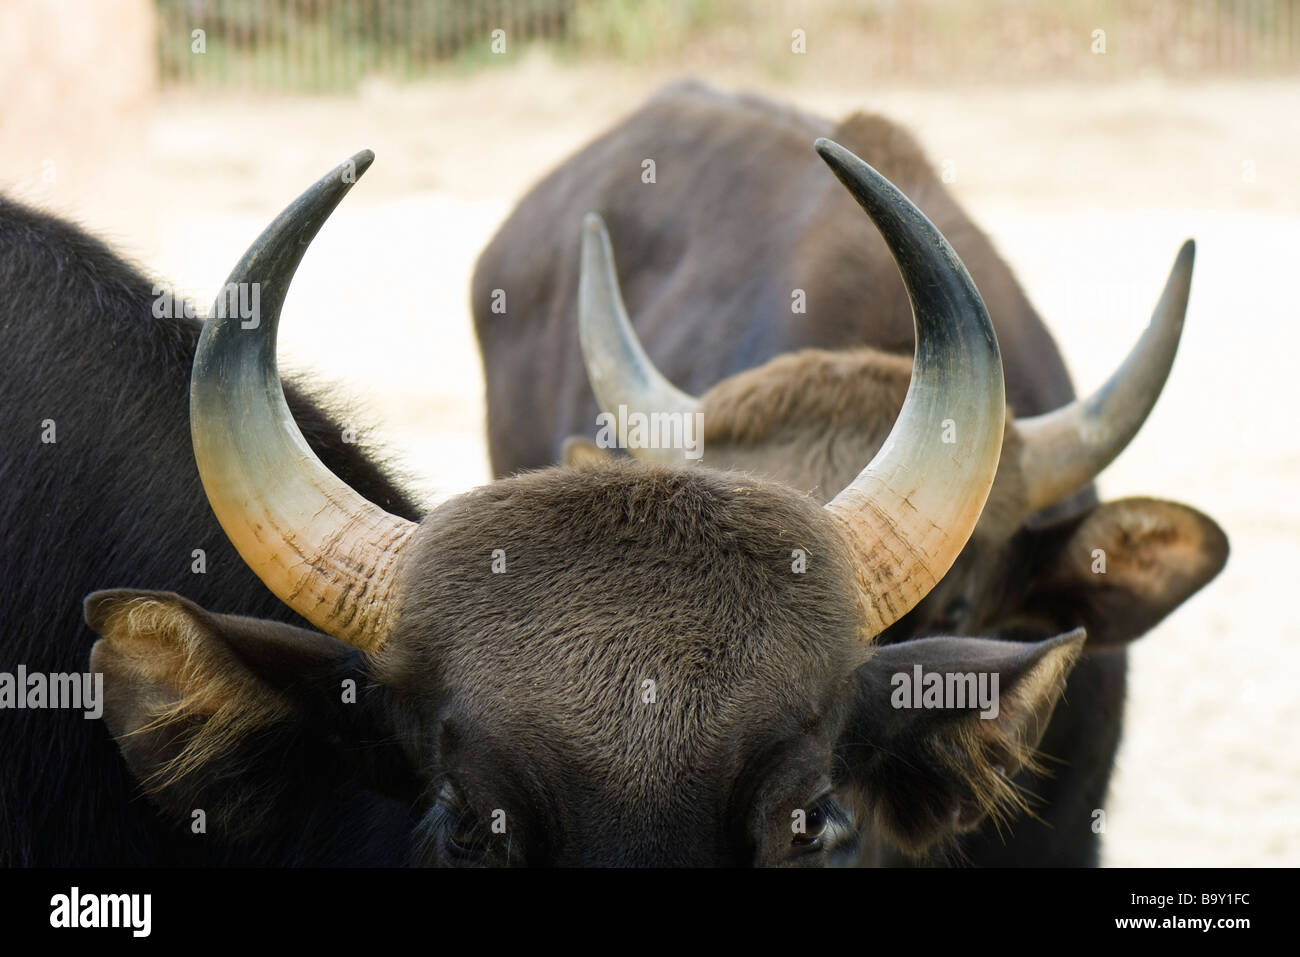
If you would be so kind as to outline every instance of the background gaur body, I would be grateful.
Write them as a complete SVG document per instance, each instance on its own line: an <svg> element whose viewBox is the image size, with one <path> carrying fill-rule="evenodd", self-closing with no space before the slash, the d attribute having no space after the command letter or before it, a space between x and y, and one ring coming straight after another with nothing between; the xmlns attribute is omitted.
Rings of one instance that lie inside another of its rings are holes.
<svg viewBox="0 0 1300 957"><path fill-rule="evenodd" d="M677 387L703 396L705 465L755 471L829 498L853 475L847 464L874 454L888 433L907 390L913 335L907 296L886 248L836 181L821 170L810 142L827 134L859 153L906 193L950 241L981 291L1002 348L1009 410L1024 418L1067 405L1075 395L1058 350L1005 263L955 202L910 135L881 117L856 115L835 126L758 98L719 93L695 83L671 86L542 180L524 199L480 258L473 284L473 306L487 384L489 446L498 475L557 459L570 435L594 435L597 409L578 342L579 219L590 209L607 220L632 323L653 364ZM895 641L931 634L986 634L1033 639L1087 622L1094 651L1080 662L1042 744L1051 774L1019 781L1041 798L1036 817L1021 816L1008 834L989 825L933 859L984 864L1087 865L1099 861L1093 812L1102 807L1121 730L1127 668L1122 643L1140 634L1221 568L1227 545L1214 523L1178 506L1150 505L1186 525L1212 571L1165 602L1153 619L1135 602L1117 612L1132 628L1099 628L1088 585L1052 605L1035 592L1078 527L1050 523L1086 514L1098 501L1090 483L1038 514L1018 532L1025 510L1017 470L1018 440L1009 426L999 477L971 544L939 587L881 639ZM642 182L643 160L655 160L655 183ZM492 312L494 290L505 292L506 312ZM791 309L796 289L806 296L807 314Z"/></svg>
<svg viewBox="0 0 1300 957"><path fill-rule="evenodd" d="M541 180L521 202L477 261L471 299L487 385L489 448L495 475L556 463L568 436L593 434L598 410L586 378L575 329L579 266L578 227L585 212L598 211L609 225L630 315L651 359L679 388L700 395L722 379L795 349L871 346L910 357L914 340L908 301L894 263L879 235L811 149L814 138L827 135L864 158L907 195L942 232L967 267L988 307L1002 351L1008 403L1021 416L1053 410L1075 397L1057 347L1008 268L976 225L959 208L909 132L883 118L858 114L837 125L755 96L719 92L696 82L671 85ZM792 311L794 290L806 292L807 314ZM643 160L654 160L655 183L642 182ZM493 290L505 291L505 312L493 313Z"/></svg>
<svg viewBox="0 0 1300 957"><path fill-rule="evenodd" d="M86 672L94 635L82 618L82 598L95 589L129 584L176 591L216 611L303 623L267 590L230 545L204 497L191 446L188 406L191 367L201 324L195 319L154 317L154 283L94 239L68 223L0 198L0 452L0 671ZM0 865L123 865L149 863L391 863L401 859L395 843L405 836L404 809L368 794L354 792L324 761L281 770L313 774L313 803L304 803L280 831L244 847L230 847L211 835L190 837L188 827L161 821L130 775L102 721L87 721L79 710L0 711ZM333 471L371 500L396 513L417 518L418 509L361 446L343 442L343 429L322 406L290 386L288 401L309 444ZM192 572L196 548L205 552L205 573ZM52 420L56 442L42 443L45 420Z"/></svg>

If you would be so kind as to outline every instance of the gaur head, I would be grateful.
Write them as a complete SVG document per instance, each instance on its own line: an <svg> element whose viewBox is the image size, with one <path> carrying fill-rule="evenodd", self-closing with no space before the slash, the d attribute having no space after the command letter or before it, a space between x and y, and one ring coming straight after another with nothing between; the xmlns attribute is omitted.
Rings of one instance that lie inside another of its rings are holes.
<svg viewBox="0 0 1300 957"><path fill-rule="evenodd" d="M1093 394L1047 414L1018 419L1009 408L996 479L971 537L947 575L887 633L890 640L940 633L1035 639L1084 626L1090 651L1120 647L1143 634L1218 574L1227 560L1227 537L1212 519L1185 505L1147 497L1097 503L1091 482L1135 437L1164 387L1179 343L1191 282L1195 246L1189 241L1181 248L1147 329L1117 371ZM580 337L588 378L613 430L640 415L698 416L703 432L690 455L668 443L638 441L626 431L614 437L636 457L676 466L701 464L787 484L822 501L834 500L856 479L859 465L884 448L916 385L910 358L869 348L795 351L725 379L698 397L679 391L652 363L637 338L621 296L611 245L602 224L595 218L583 239L579 308ZM574 436L563 450L568 464L585 465L609 456L605 443ZM954 413L942 424L950 440L961 441L961 418Z"/></svg>
<svg viewBox="0 0 1300 957"><path fill-rule="evenodd" d="M945 636L881 646L874 639L920 603L963 551L993 487L1004 437L1005 400L997 341L975 286L945 240L898 191L853 154L825 141L819 150L880 229L898 262L913 305L918 343L907 395L888 438L835 496L814 496L789 484L720 471L624 460L522 474L458 496L412 524L365 500L315 460L286 407L276 365L277 318L292 275L314 234L372 158L367 152L322 179L273 222L236 267L229 284L259 283L261 314L253 324L218 310L205 326L194 364L190 410L195 457L210 504L233 545L271 591L320 631L228 615L168 593L116 590L87 597L86 618L99 635L91 666L106 675L105 720L147 795L183 829L199 808L221 840L256 842L310 813L322 789L383 794L412 809L411 861L428 864L748 865L871 862L885 845L918 854L1021 801L1011 777L1028 765L1085 637L1078 629L1030 643Z"/></svg>

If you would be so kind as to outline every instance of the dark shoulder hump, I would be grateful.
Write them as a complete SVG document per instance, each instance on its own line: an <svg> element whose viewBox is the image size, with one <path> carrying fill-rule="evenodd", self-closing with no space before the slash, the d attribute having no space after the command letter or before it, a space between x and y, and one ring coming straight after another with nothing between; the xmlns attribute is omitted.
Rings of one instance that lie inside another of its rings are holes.
<svg viewBox="0 0 1300 957"><path fill-rule="evenodd" d="M881 115L860 111L854 113L836 125L831 138L867 161L879 172L906 192L906 185L931 181L935 176L933 168L920 144L910 131Z"/></svg>

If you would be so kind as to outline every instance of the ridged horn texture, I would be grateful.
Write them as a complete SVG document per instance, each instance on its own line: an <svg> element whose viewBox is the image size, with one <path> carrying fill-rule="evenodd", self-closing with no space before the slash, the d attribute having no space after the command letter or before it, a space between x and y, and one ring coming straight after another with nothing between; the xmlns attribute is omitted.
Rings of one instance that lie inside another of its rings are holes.
<svg viewBox="0 0 1300 957"><path fill-rule="evenodd" d="M935 226L895 187L861 159L833 141L817 139L816 150L875 223L897 263L911 303L916 335L915 358L909 388L899 416L880 450L855 480L825 506L839 525L852 550L867 617L867 641L912 609L948 571L974 530L994 480L1001 452L1006 411L1002 365L995 334L984 304L964 265Z"/></svg>
<svg viewBox="0 0 1300 957"><path fill-rule="evenodd" d="M579 297L579 335L588 378L600 408L623 422L626 418L619 414L621 405L630 413L662 413L692 415L699 410L699 399L674 387L654 366L639 342L623 302L610 240L603 220L596 213L587 213L583 225ZM672 464L688 462L682 449L633 447L628 450L638 458ZM627 436L619 436L626 443Z"/></svg>
<svg viewBox="0 0 1300 957"><path fill-rule="evenodd" d="M275 595L318 628L365 651L377 650L388 633L394 575L403 546L416 526L370 503L334 475L313 455L287 407L278 373L276 347L279 313L297 266L325 220L374 158L365 150L327 174L290 205L252 245L235 268L203 329L193 365L190 402L192 439L198 468L209 502L227 536L248 565ZM230 306L236 292L257 307L251 316Z"/></svg>
<svg viewBox="0 0 1300 957"><path fill-rule="evenodd" d="M1112 462L1134 438L1153 408L1169 375L1179 344L1188 302L1196 247L1190 239L1182 245L1148 326L1121 366L1096 393L1049 413L1017 421L1016 426L1022 440L1021 468L1027 484L1030 509L1035 511L1060 501L1082 488Z"/></svg>

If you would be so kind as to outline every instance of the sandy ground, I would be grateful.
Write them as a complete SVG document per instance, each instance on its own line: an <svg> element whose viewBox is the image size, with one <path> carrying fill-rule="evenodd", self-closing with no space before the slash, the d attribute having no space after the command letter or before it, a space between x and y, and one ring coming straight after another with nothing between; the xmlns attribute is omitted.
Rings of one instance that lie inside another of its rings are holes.
<svg viewBox="0 0 1300 957"><path fill-rule="evenodd" d="M722 72L708 77L722 85L764 89L832 117L869 107L906 121L937 160L955 164L955 191L1010 261L1061 343L1080 389L1097 386L1140 333L1182 238L1198 239L1197 272L1184 340L1170 384L1143 432L1100 483L1105 495L1146 494L1180 499L1213 515L1227 530L1234 550L1225 574L1135 647L1127 734L1107 811L1106 862L1113 865L1300 864L1300 721L1300 607L1287 598L1300 540L1300 450L1294 358L1300 351L1300 302L1290 289L1300 245L1300 198L1293 167L1300 150L1300 82L1211 82L1173 86L1154 80L1111 86L941 90L786 86ZM482 382L467 304L468 281L476 254L528 185L671 75L642 70L565 67L532 57L518 66L417 86L370 85L356 97L308 101L165 98L151 109L101 122L92 138L68 134L0 157L0 187L75 217L205 304L251 238L302 188L356 149L371 147L379 160L323 232L304 264L284 316L282 347L290 368L313 370L357 400L433 500L488 479L482 432Z"/></svg>

